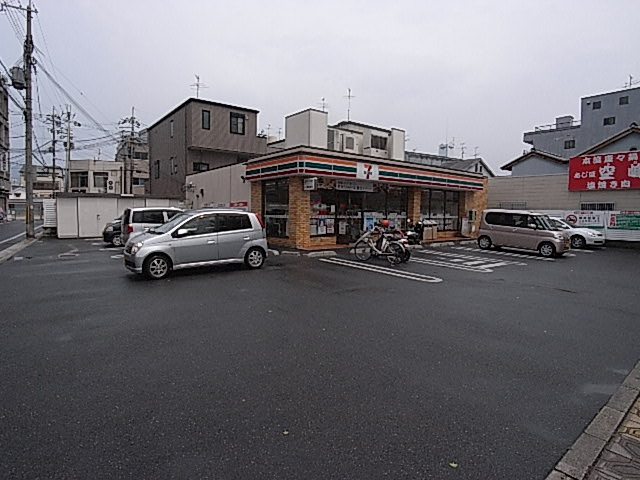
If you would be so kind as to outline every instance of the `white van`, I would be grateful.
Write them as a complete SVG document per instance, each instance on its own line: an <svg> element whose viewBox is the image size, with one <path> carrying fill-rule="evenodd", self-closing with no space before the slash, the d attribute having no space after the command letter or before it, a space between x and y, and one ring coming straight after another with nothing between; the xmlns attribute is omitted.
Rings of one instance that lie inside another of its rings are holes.
<svg viewBox="0 0 640 480"><path fill-rule="evenodd" d="M121 238L123 246L133 234L143 233L147 229L153 228L161 225L165 223L175 215L182 212L184 210L174 207L139 207L135 208L126 208L122 216L121 223Z"/></svg>

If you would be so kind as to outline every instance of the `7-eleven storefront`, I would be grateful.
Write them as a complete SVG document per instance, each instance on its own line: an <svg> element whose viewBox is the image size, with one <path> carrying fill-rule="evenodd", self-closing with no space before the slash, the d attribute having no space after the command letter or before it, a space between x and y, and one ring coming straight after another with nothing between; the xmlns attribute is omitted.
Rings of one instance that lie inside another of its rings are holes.
<svg viewBox="0 0 640 480"><path fill-rule="evenodd" d="M439 238L456 237L463 232L471 234L478 230L479 214L486 206L486 179L478 174L317 149L301 147L258 158L247 163L245 179L251 181L251 209L263 217L270 244L303 249L325 245L350 244L377 221L387 218L391 224L405 228L409 219L414 222L423 219L431 219L437 223Z"/></svg>

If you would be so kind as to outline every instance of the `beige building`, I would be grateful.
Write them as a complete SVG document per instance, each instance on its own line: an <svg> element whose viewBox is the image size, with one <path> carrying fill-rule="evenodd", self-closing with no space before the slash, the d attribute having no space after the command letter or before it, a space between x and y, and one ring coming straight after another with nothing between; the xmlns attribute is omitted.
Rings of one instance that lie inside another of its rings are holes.
<svg viewBox="0 0 640 480"><path fill-rule="evenodd" d="M156 195L185 196L187 175L245 162L250 159L265 154L267 141L266 137L257 135L257 110L194 98L189 98L148 128L150 170L149 193Z"/></svg>
<svg viewBox="0 0 640 480"><path fill-rule="evenodd" d="M125 185L125 167L124 162L103 160L71 160L69 168L70 174L70 180L69 191L73 193L112 194L132 193L136 195L145 195L145 184L148 179L148 160L133 160L133 171L129 173L134 185L131 192L124 191Z"/></svg>
<svg viewBox="0 0 640 480"><path fill-rule="evenodd" d="M38 198L42 199L49 198L53 198L55 192L59 192L63 190L64 182L64 172L62 167L55 167L55 175L53 166L32 166L36 173L33 182L33 192L34 198ZM25 171L24 167L20 169L20 186L26 186Z"/></svg>

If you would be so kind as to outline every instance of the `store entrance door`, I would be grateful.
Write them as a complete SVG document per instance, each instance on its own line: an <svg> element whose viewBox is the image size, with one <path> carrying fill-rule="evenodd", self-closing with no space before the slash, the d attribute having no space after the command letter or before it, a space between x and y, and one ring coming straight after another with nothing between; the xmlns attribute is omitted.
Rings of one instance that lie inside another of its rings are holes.
<svg viewBox="0 0 640 480"><path fill-rule="evenodd" d="M337 243L342 244L347 244L355 242L361 235L363 227L363 220L362 211L364 196L364 192L356 192L337 190Z"/></svg>

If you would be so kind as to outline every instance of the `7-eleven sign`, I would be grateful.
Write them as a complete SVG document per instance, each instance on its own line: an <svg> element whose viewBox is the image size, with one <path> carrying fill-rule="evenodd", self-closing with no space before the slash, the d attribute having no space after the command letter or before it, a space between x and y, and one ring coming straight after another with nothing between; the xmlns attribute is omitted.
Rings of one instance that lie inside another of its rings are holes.
<svg viewBox="0 0 640 480"><path fill-rule="evenodd" d="M379 171L377 164L367 163L363 163L359 162L357 165L357 178L365 180L378 180Z"/></svg>

